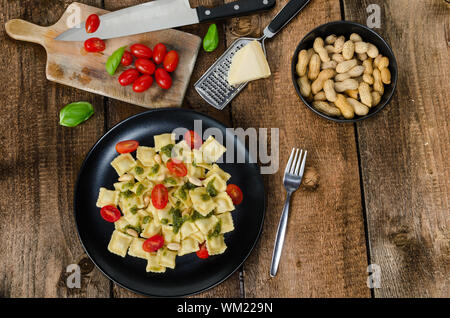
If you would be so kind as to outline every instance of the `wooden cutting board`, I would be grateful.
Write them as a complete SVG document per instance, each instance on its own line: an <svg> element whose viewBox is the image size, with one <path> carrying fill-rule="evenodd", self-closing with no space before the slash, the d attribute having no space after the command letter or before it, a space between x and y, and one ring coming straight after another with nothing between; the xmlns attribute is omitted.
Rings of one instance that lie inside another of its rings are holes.
<svg viewBox="0 0 450 318"><path fill-rule="evenodd" d="M53 40L56 36L70 28L70 24L76 21L76 16L80 17L79 21L84 21L91 14L95 13L100 15L109 12L98 8L75 2L68 6L60 20L54 25L47 27L38 26L22 20L16 19L8 21L5 26L7 34L13 38L19 40L37 43L43 46L47 53L46 76L48 80L74 87L134 104L149 108L168 107L177 107L181 106L195 63L200 46L201 40L198 36L172 29L158 31L125 37L105 40L106 48L103 53L89 53L85 51L82 42L65 42ZM152 47L159 42L164 43L170 49L174 49L179 53L180 59L178 69L172 74L173 84L169 90L163 90L155 82L150 89L142 93L134 93L131 86L123 87L118 83L118 77L124 67L120 65L113 77L105 71L105 63L108 57L119 47L136 43L142 43Z"/></svg>

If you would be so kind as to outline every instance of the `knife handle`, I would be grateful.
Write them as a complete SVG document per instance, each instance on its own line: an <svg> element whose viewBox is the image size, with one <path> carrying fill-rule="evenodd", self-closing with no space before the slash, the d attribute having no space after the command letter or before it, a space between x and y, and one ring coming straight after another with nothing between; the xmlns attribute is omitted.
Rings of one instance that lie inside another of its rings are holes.
<svg viewBox="0 0 450 318"><path fill-rule="evenodd" d="M264 30L264 34L269 38L273 36L279 31L307 5L311 0L290 0L281 10Z"/></svg>
<svg viewBox="0 0 450 318"><path fill-rule="evenodd" d="M207 8L202 6L196 8L198 16L200 22L203 22L222 19L232 17L251 14L258 11L267 10L273 8L277 0L239 0L229 3L225 4L211 8Z"/></svg>

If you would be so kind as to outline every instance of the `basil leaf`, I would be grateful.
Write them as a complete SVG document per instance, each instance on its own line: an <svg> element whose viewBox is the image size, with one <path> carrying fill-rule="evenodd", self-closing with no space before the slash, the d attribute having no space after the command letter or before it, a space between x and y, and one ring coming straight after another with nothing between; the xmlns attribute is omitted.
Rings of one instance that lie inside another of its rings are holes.
<svg viewBox="0 0 450 318"><path fill-rule="evenodd" d="M94 113L93 107L90 103L86 102L76 102L66 105L60 112L60 125L68 127L74 127L80 124L90 118Z"/></svg>
<svg viewBox="0 0 450 318"><path fill-rule="evenodd" d="M219 42L219 37L218 30L216 24L211 24L209 27L207 32L203 40L203 47L206 52L210 52L214 51L217 47Z"/></svg>
<svg viewBox="0 0 450 318"><path fill-rule="evenodd" d="M121 47L115 51L114 51L112 55L108 57L105 67L106 67L106 71L111 75L114 75L116 70L118 67L121 61L123 55L125 51L126 46L122 46L124 47Z"/></svg>

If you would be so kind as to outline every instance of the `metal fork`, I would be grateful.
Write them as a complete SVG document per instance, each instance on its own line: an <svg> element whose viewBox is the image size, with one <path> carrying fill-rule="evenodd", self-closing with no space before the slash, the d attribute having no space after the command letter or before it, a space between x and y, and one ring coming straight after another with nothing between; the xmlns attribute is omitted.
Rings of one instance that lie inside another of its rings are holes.
<svg viewBox="0 0 450 318"><path fill-rule="evenodd" d="M306 149L303 155L303 150L293 148L284 173L283 183L287 192L287 196L278 227L272 259L270 273L270 277L275 277L277 273L278 268L282 252L283 245L285 237L289 211L290 201L292 193L298 189L301 183L304 171L307 153Z"/></svg>

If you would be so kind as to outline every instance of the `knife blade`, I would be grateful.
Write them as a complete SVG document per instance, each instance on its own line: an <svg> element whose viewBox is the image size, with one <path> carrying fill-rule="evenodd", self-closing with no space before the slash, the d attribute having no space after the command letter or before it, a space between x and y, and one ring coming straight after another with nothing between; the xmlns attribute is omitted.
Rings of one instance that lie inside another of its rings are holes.
<svg viewBox="0 0 450 318"><path fill-rule="evenodd" d="M57 36L54 40L63 41L84 41L92 37L98 37L102 39L107 39L120 37L188 25L231 17L249 14L259 11L271 9L275 4L275 0L240 0L210 8L206 8L202 6L195 8L191 8L189 0L156 0L108 13L100 16L100 25L97 31L93 33L86 33L84 23L68 30Z"/></svg>

